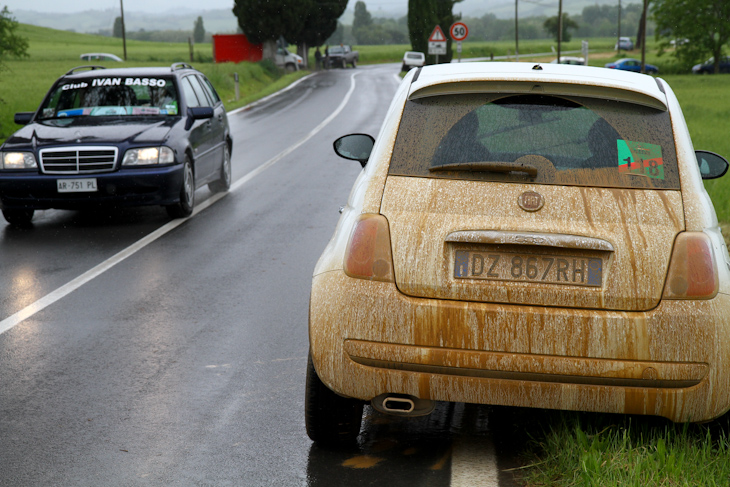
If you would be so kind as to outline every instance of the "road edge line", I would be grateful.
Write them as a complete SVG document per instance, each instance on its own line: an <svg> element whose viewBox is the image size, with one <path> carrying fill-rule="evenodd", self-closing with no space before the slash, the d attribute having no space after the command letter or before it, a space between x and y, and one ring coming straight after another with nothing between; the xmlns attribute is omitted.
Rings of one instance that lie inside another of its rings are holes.
<svg viewBox="0 0 730 487"><path fill-rule="evenodd" d="M171 221L84 273L8 317L0 321L0 335L11 329L56 302L137 252L212 205L227 195L237 190L249 181L291 153L312 138L340 114L348 102L355 88L355 77L360 73L354 73L350 78L351 86L337 109L299 141L251 171L235 182L226 193L218 193L197 206L189 217Z"/></svg>

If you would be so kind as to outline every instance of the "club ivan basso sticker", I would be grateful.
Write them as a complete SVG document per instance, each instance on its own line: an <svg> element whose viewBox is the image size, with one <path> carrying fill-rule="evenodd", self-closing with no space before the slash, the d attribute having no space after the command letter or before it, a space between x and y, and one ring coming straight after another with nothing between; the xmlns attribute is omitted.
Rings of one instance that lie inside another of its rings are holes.
<svg viewBox="0 0 730 487"><path fill-rule="evenodd" d="M618 156L618 167L619 173L647 177L664 180L665 176L661 146L654 144L622 140L617 140Z"/></svg>

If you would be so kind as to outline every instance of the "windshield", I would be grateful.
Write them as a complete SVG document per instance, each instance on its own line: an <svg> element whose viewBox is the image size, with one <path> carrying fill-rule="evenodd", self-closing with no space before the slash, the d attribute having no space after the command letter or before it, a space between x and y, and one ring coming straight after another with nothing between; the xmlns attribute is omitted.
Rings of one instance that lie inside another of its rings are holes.
<svg viewBox="0 0 730 487"><path fill-rule="evenodd" d="M332 54L343 54L345 51L346 50L342 47L336 46L338 47L332 47L329 49L329 53Z"/></svg>
<svg viewBox="0 0 730 487"><path fill-rule="evenodd" d="M525 95L472 94L436 96L407 101L397 137L389 171L391 175L547 184L606 187L680 189L671 121L667 112L629 103L589 98L541 95Z"/></svg>
<svg viewBox="0 0 730 487"><path fill-rule="evenodd" d="M71 117L100 116L169 116L178 115L178 96L171 78L129 77L100 77L59 84L47 99L40 112L40 119L50 119Z"/></svg>

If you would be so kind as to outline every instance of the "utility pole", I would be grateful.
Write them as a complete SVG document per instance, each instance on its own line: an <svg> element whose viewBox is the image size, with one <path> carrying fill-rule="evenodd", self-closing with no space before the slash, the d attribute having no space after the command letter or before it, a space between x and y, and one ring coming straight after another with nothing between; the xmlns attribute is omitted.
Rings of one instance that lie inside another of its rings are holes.
<svg viewBox="0 0 730 487"><path fill-rule="evenodd" d="M562 5L562 0L559 1L558 25L558 34L557 61L560 65L561 52L562 32L563 28Z"/></svg>
<svg viewBox="0 0 730 487"><path fill-rule="evenodd" d="M120 0L121 14L121 25L122 29L123 47L123 52L124 52L123 56L125 61L127 60L126 37L126 31L124 19L123 0Z"/></svg>
<svg viewBox="0 0 730 487"><path fill-rule="evenodd" d="M618 0L618 25L617 46L620 46L621 31L621 0ZM620 47L617 50L617 52L620 51Z"/></svg>
<svg viewBox="0 0 730 487"><path fill-rule="evenodd" d="M646 73L645 53L646 51L646 25L647 9L649 0L643 0L643 11L641 21L641 29L642 33L641 46L641 73Z"/></svg>
<svg viewBox="0 0 730 487"><path fill-rule="evenodd" d="M519 50L518 17L518 0L515 0L515 57L516 61L519 61Z"/></svg>

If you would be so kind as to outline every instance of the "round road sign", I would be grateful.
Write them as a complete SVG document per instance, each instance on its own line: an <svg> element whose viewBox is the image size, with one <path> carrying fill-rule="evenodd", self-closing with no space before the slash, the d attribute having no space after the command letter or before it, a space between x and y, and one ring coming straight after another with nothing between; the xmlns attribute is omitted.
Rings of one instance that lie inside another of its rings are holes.
<svg viewBox="0 0 730 487"><path fill-rule="evenodd" d="M466 25L462 22L455 22L450 28L449 32L452 40L457 41L463 41L468 35L468 29Z"/></svg>

